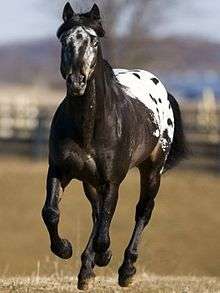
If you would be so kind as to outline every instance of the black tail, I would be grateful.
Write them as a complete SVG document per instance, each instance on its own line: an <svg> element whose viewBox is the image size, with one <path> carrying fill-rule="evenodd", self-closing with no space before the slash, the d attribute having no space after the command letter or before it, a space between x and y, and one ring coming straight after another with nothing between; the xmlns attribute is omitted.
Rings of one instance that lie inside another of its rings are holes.
<svg viewBox="0 0 220 293"><path fill-rule="evenodd" d="M165 171L172 168L178 164L182 159L186 158L188 154L188 150L185 138L182 121L180 109L178 104L176 100L172 95L168 93L168 99L171 105L173 111L174 117L174 135L173 140L169 154L167 159L166 162L164 170Z"/></svg>

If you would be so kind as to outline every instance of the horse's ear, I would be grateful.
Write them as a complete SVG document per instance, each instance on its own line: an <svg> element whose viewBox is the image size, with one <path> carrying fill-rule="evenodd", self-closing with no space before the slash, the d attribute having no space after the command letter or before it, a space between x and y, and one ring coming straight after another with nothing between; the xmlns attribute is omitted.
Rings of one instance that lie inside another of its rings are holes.
<svg viewBox="0 0 220 293"><path fill-rule="evenodd" d="M70 3L68 2L67 2L64 7L63 14L63 18L64 22L68 21L70 19L75 15L75 13L72 8Z"/></svg>
<svg viewBox="0 0 220 293"><path fill-rule="evenodd" d="M94 4L90 12L89 13L91 18L98 20L101 18L100 13L100 12L99 8L97 4Z"/></svg>

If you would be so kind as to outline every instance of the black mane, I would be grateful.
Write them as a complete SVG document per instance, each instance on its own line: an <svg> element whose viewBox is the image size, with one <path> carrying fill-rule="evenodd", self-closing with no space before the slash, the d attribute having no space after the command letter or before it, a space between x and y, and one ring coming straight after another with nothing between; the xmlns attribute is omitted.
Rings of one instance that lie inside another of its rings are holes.
<svg viewBox="0 0 220 293"><path fill-rule="evenodd" d="M112 80L113 81L117 83L118 83L118 81L112 67L108 61L104 59L103 58L103 62L105 71L109 76Z"/></svg>

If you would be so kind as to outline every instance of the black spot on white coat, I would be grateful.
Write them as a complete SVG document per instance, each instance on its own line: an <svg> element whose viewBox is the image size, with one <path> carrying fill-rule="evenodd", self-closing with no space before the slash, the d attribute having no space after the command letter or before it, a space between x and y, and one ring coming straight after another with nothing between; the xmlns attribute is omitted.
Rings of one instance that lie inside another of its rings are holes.
<svg viewBox="0 0 220 293"><path fill-rule="evenodd" d="M152 78L151 80L153 81L156 86L159 82L160 81L156 78Z"/></svg>
<svg viewBox="0 0 220 293"><path fill-rule="evenodd" d="M136 73L133 73L133 75L134 75L138 78L140 79L140 75Z"/></svg>
<svg viewBox="0 0 220 293"><path fill-rule="evenodd" d="M167 122L168 126L173 126L173 123L171 119L169 118L168 117Z"/></svg>
<svg viewBox="0 0 220 293"><path fill-rule="evenodd" d="M157 104L157 100L150 94L150 98L154 101L155 104Z"/></svg>

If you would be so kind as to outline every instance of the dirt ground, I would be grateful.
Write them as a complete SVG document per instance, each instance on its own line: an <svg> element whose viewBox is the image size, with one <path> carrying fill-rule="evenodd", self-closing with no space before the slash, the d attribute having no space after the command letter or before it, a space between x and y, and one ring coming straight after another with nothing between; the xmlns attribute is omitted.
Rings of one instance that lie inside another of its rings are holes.
<svg viewBox="0 0 220 293"><path fill-rule="evenodd" d="M88 292L101 293L118 293L123 292L132 293L136 292L141 293L171 293L169 292L178 293L203 293L207 292L211 293L220 292L220 280L216 278L198 277L178 277L168 276L164 277L146 274L145 272L136 276L135 280L131 286L125 289L118 286L116 276L108 277L99 277L92 283L90 285ZM56 276L47 277L31 276L33 277L5 278L0 280L0 291L6 293L10 293L14 292L18 293L31 292L50 292L52 293L79 292L76 288L76 277Z"/></svg>
<svg viewBox="0 0 220 293"><path fill-rule="evenodd" d="M66 261L60 260L50 252L47 232L40 217L45 195L45 179L47 168L46 161L33 161L26 158L0 158L0 184L1 188L0 215L0 274L1 278L13 276L50 275L56 273L63 276L69 276L78 272L80 264L80 255L87 241L91 227L91 213L89 204L84 196L79 182L73 181L66 191L60 204L61 212L60 234L72 242L74 251L73 258ZM220 277L220 215L219 211L220 203L220 175L204 172L191 171L178 169L165 174L163 178L161 188L156 200L156 206L149 226L145 231L140 248L138 263L139 272L145 272L153 274L178 276L185 275ZM120 198L111 229L113 258L108 268L96 269L98 275L103 277L116 272L121 262L124 250L130 238L134 222L134 213L139 191L139 183L138 172L134 170L129 173L120 190Z"/></svg>

